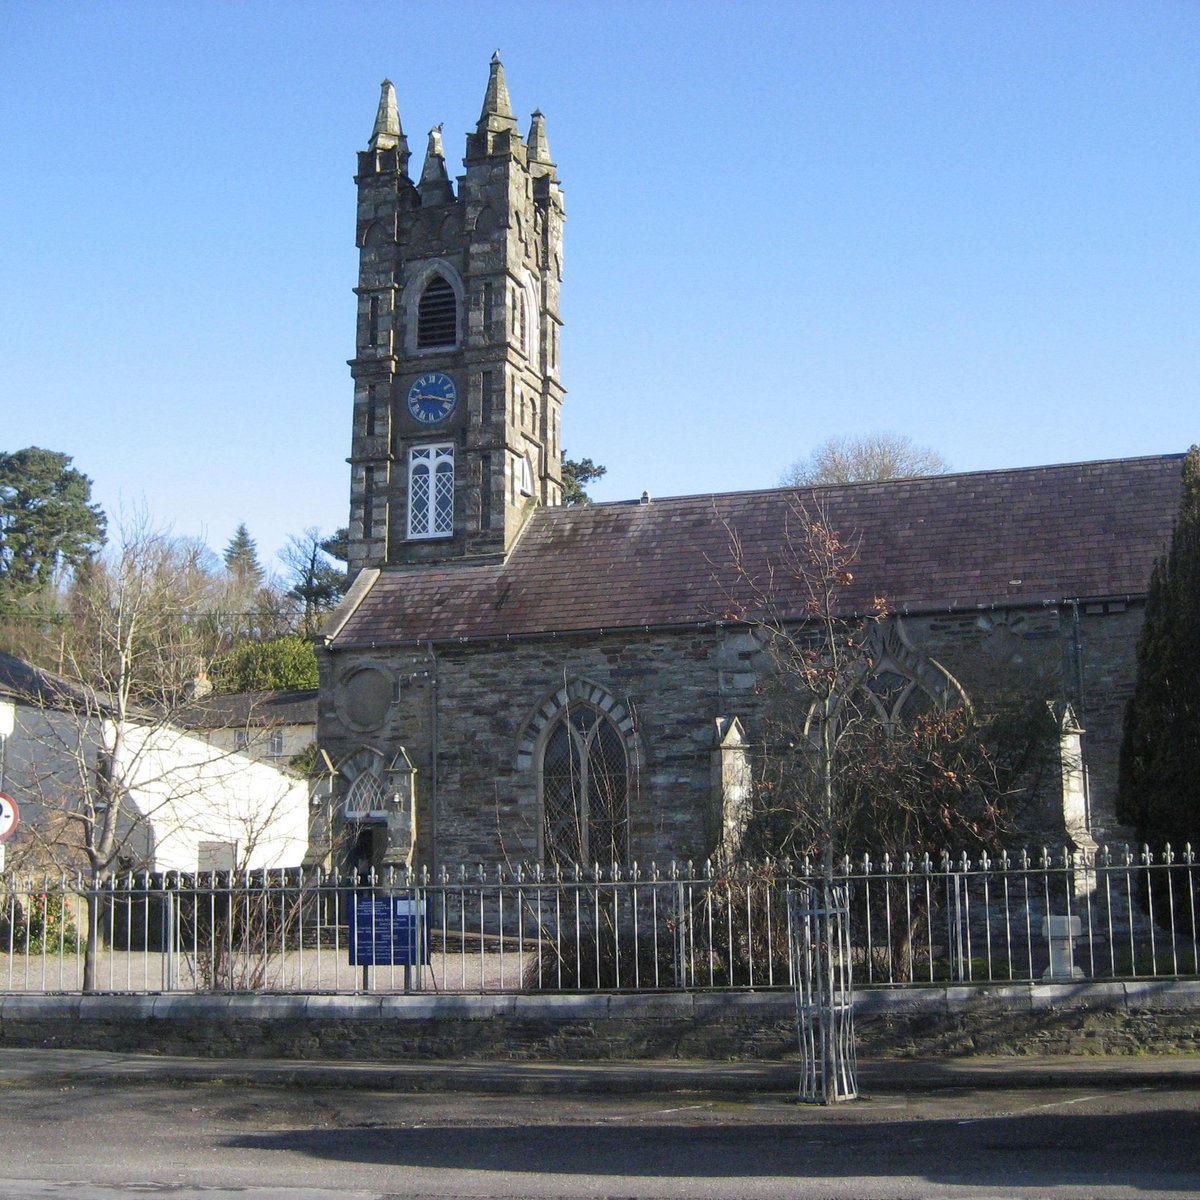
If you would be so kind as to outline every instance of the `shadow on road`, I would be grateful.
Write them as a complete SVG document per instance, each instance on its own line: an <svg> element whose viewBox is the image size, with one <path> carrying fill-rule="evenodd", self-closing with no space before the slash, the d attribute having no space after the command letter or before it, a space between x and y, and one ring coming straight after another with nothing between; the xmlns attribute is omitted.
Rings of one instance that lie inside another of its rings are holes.
<svg viewBox="0 0 1200 1200"><path fill-rule="evenodd" d="M464 1127L455 1125L354 1127L267 1132L235 1136L226 1142L229 1147L288 1151L327 1160L410 1168L445 1168L499 1172L609 1176L757 1178L917 1177L933 1183L1033 1187L1093 1183L1107 1188L1200 1189L1200 1114L1163 1106L1133 1114L1040 1114L969 1119L823 1121L798 1110L795 1124L536 1124Z"/></svg>

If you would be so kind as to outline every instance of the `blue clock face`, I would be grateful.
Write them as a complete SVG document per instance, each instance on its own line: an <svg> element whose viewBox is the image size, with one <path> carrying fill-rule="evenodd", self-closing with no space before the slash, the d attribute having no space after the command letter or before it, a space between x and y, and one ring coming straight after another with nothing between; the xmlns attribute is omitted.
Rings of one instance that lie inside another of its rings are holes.
<svg viewBox="0 0 1200 1200"><path fill-rule="evenodd" d="M430 372L420 376L412 383L407 396L408 409L413 418L425 424L433 424L443 421L451 415L457 404L457 388L451 376L441 372Z"/></svg>

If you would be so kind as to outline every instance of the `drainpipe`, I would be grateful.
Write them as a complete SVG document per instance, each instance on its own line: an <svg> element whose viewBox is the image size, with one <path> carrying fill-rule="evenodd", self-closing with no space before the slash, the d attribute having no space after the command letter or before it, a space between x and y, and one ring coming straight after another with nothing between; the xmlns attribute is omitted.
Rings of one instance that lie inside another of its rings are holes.
<svg viewBox="0 0 1200 1200"><path fill-rule="evenodd" d="M437 869L439 855L438 848L439 800L438 777L439 747L439 682L438 661L432 640L426 643L426 650L430 665L430 719L431 741L430 790L429 812L430 822L430 853L429 864L431 873Z"/></svg>
<svg viewBox="0 0 1200 1200"><path fill-rule="evenodd" d="M1090 834L1092 827L1092 820L1090 798L1090 775L1087 758L1088 724L1085 702L1083 648L1081 624L1078 598L1071 601L1076 693L1078 702L1077 721L1082 731L1080 738L1081 765L1085 811L1085 826Z"/></svg>

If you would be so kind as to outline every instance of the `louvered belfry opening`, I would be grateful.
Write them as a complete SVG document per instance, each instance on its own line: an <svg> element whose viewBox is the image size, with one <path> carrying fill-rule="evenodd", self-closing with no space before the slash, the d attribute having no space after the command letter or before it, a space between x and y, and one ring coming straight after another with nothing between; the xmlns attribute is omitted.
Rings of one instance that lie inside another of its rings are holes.
<svg viewBox="0 0 1200 1200"><path fill-rule="evenodd" d="M454 291L449 282L441 275L436 275L426 286L419 301L417 316L417 347L424 348L452 345L456 342L457 326L457 305Z"/></svg>
<svg viewBox="0 0 1200 1200"><path fill-rule="evenodd" d="M542 788L544 812L545 854L547 861L565 864L598 862L607 865L624 862L628 853L628 803L627 764L624 744L612 721L603 713L587 705L575 705L558 720L545 745L542 768Z"/></svg>

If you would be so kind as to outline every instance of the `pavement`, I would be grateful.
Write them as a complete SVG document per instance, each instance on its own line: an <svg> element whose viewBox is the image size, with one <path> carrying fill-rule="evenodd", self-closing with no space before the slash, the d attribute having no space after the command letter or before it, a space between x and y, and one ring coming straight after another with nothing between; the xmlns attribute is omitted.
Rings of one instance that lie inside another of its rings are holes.
<svg viewBox="0 0 1200 1200"><path fill-rule="evenodd" d="M710 1097L792 1092L797 1088L799 1067L795 1061L725 1062L673 1060L539 1062L421 1060L411 1062L246 1058L204 1058L52 1048L0 1048L0 1086L89 1082L115 1085L201 1083L287 1088L359 1089L400 1093L469 1093L477 1095L680 1095ZM946 1059L865 1059L858 1063L859 1091L865 1096L1067 1088L1200 1090L1200 1055L1091 1057L986 1056Z"/></svg>

